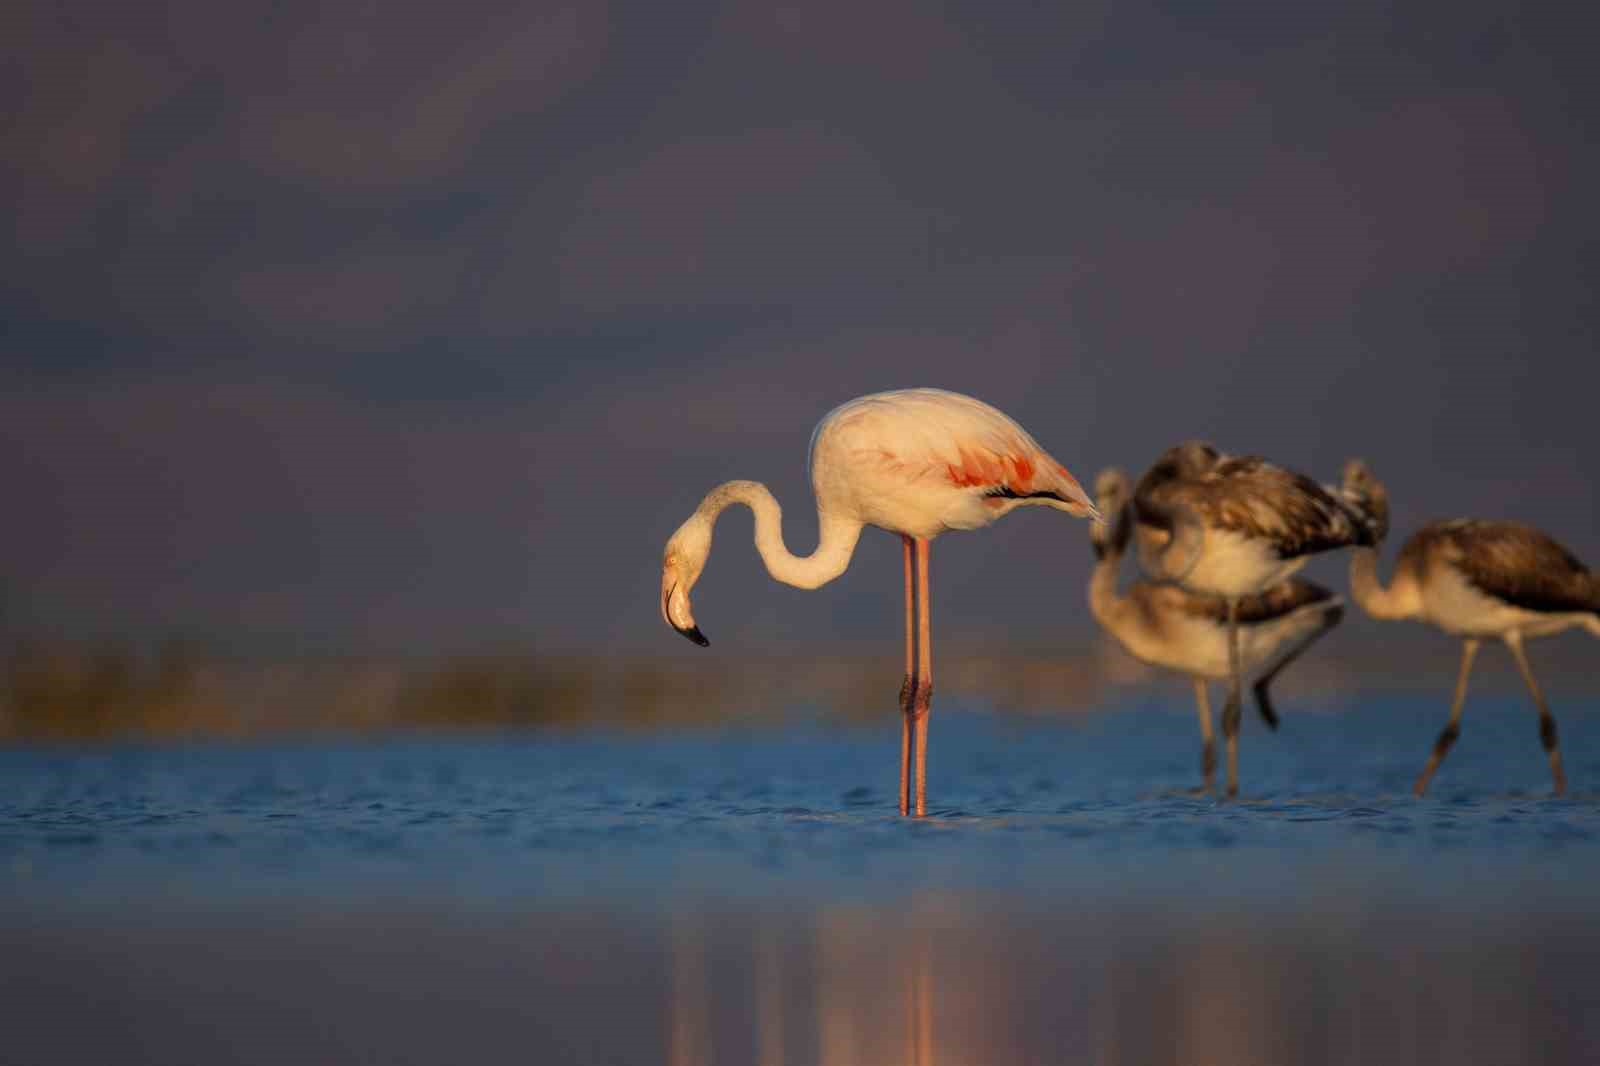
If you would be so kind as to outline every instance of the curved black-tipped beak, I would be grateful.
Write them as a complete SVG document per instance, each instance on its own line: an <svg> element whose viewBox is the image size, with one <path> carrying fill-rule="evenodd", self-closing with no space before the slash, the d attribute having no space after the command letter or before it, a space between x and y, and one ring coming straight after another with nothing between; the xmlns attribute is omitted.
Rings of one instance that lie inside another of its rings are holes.
<svg viewBox="0 0 1600 1066"><path fill-rule="evenodd" d="M676 631L695 644L702 647L709 646L709 640L696 625L688 628L679 628L675 626Z"/></svg>

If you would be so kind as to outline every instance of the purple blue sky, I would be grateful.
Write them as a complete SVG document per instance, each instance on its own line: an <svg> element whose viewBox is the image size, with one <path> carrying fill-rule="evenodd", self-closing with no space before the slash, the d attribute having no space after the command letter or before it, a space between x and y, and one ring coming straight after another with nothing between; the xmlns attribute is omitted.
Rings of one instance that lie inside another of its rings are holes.
<svg viewBox="0 0 1600 1066"><path fill-rule="evenodd" d="M658 621L655 604L661 543L711 485L733 476L765 480L787 506L790 546L809 552L816 532L803 465L812 424L833 405L868 390L926 384L974 393L1014 415L1085 482L1106 463L1137 470L1170 442L1199 435L1331 478L1346 455L1363 454L1391 484L1400 534L1429 516L1467 513L1535 521L1599 564L1600 143L1591 17L1575 5L1421 4L636 3L50 4L22 0L2 13L3 189L12 229L0 250L0 551L4 625L15 632L176 633L234 644L421 651L494 646L722 655L898 640L898 545L869 535L845 578L812 594L771 584L755 559L743 513L726 518L695 605L714 648L697 653ZM1086 529L1059 513L1033 511L937 542L933 555L937 639L1075 649L1088 640ZM1339 563L1314 572L1342 586Z"/></svg>

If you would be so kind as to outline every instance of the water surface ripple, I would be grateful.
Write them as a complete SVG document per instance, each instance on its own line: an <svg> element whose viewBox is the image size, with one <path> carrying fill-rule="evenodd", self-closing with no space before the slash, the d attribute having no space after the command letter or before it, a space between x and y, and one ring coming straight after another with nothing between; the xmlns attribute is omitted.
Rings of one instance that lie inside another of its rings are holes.
<svg viewBox="0 0 1600 1066"><path fill-rule="evenodd" d="M1470 900L1536 884L1561 897L1575 874L1600 872L1600 717L1579 706L1562 716L1572 793L1551 798L1533 715L1520 706L1481 709L1424 800L1407 791L1437 727L1439 707L1415 702L1373 701L1289 716L1276 736L1249 722L1242 743L1243 796L1233 803L1194 793L1198 750L1191 718L1179 709L1145 708L1076 716L1012 716L976 711L935 713L930 762L930 818L907 822L893 811L898 724L844 726L824 720L675 733L439 736L363 741L13 749L0 753L0 868L6 896L58 905L176 894L214 900L297 894L322 899L348 894L455 898L614 899L619 905L700 896L872 897L907 887L1162 897L1176 883L1202 879L1185 892L1250 893L1276 902L1287 878L1340 875L1403 892Z"/></svg>

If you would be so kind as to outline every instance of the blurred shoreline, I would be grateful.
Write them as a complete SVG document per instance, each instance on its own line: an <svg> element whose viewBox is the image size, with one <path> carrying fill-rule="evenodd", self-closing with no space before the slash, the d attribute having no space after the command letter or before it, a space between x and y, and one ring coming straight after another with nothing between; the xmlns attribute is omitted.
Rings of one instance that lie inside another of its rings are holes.
<svg viewBox="0 0 1600 1066"><path fill-rule="evenodd" d="M246 739L278 735L409 730L657 728L778 723L801 711L847 721L876 722L896 705L900 665L894 649L724 660L703 655L570 655L509 648L439 656L230 657L177 639L142 649L130 641L21 638L6 643L0 663L0 743L168 738ZM956 643L936 664L936 706L980 706L1004 713L1058 715L1157 701L1187 707L1191 698L1187 680L1138 662L1103 636L1065 653ZM1399 639L1307 656L1282 676L1274 691L1281 701L1301 704L1362 692L1436 692L1445 700L1459 651L1454 641ZM1576 640L1540 642L1532 653L1542 681L1560 706L1587 699L1590 648ZM1481 663L1472 682L1474 692L1521 690L1508 665Z"/></svg>

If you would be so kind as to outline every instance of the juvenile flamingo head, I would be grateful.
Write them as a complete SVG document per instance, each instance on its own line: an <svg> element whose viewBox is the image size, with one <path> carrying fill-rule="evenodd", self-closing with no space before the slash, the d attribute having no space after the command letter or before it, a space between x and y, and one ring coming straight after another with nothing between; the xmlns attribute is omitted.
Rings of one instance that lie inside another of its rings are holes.
<svg viewBox="0 0 1600 1066"><path fill-rule="evenodd" d="M709 641L695 623L691 606L690 591L701 575L711 547L711 523L697 514L683 524L669 539L663 553L661 589L661 611L663 619L675 630L698 646L707 646Z"/></svg>
<svg viewBox="0 0 1600 1066"><path fill-rule="evenodd" d="M1340 490L1343 497L1359 509L1372 528L1375 538L1380 542L1387 536L1389 529L1389 508L1387 490L1371 471L1363 460L1354 458L1347 461L1343 469Z"/></svg>
<svg viewBox="0 0 1600 1066"><path fill-rule="evenodd" d="M1143 498L1154 488L1173 482L1203 479L1225 458L1214 445L1202 440L1190 440L1169 448L1161 454L1142 476L1134 494Z"/></svg>
<svg viewBox="0 0 1600 1066"><path fill-rule="evenodd" d="M1122 552L1126 546L1130 532L1125 510L1129 495L1129 484L1126 474L1118 468L1107 468L1098 474L1094 483L1095 501L1098 513L1091 520L1090 535L1097 557L1104 558L1108 551Z"/></svg>
<svg viewBox="0 0 1600 1066"><path fill-rule="evenodd" d="M1103 520L1112 515L1126 503L1129 493L1129 483L1126 474L1119 468L1108 468L1101 471L1094 481L1095 502Z"/></svg>

